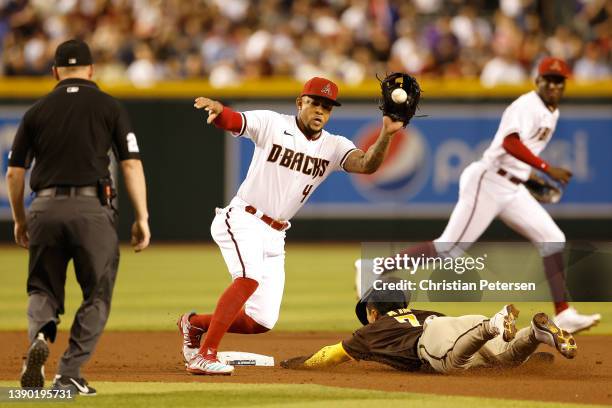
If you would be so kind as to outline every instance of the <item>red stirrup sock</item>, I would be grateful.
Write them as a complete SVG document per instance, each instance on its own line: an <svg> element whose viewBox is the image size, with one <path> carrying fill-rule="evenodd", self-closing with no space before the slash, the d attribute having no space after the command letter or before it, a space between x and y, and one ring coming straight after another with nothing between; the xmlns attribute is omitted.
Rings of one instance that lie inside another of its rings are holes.
<svg viewBox="0 0 612 408"><path fill-rule="evenodd" d="M258 323L245 313L243 308L228 329L228 333L253 334L257 334L264 333L270 330L270 329ZM190 324L194 327L200 329L207 333L213 314L197 314L190 317Z"/></svg>
<svg viewBox="0 0 612 408"><path fill-rule="evenodd" d="M258 323L245 313L244 309L242 309L227 331L231 333L254 334L264 333L270 330L270 329ZM207 333L213 314L197 314L190 317L190 324L194 327L200 329Z"/></svg>
<svg viewBox="0 0 612 408"><path fill-rule="evenodd" d="M270 330L266 327L262 326L245 313L243 308L227 331L231 333L250 334L257 334L264 333Z"/></svg>
<svg viewBox="0 0 612 408"><path fill-rule="evenodd" d="M195 314L190 317L189 321L192 326L201 329L205 332L207 332L211 322L213 315L214 314Z"/></svg>
<svg viewBox="0 0 612 408"><path fill-rule="evenodd" d="M405 254L413 258L417 258L422 256L427 257L437 257L438 254L434 245L432 241L428 241L408 248L400 252L400 256Z"/></svg>
<svg viewBox="0 0 612 408"><path fill-rule="evenodd" d="M561 252L559 252L543 258L544 268L549 285L555 307L555 312L557 314L568 308L566 293L566 286L564 274L563 256Z"/></svg>
<svg viewBox="0 0 612 408"><path fill-rule="evenodd" d="M556 315L569 308L569 306L568 302L554 302L555 312Z"/></svg>
<svg viewBox="0 0 612 408"><path fill-rule="evenodd" d="M214 312L203 344L200 349L200 354L204 355L208 354L209 349L216 350L218 347L224 335L239 313L250 296L254 293L258 286L258 282L249 278L236 278L220 297Z"/></svg>

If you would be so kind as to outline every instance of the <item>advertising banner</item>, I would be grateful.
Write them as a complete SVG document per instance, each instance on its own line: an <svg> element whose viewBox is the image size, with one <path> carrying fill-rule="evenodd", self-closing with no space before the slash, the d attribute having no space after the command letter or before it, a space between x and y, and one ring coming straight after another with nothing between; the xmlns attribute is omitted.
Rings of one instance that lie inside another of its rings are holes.
<svg viewBox="0 0 612 408"><path fill-rule="evenodd" d="M15 135L17 131L21 118L27 109L27 107L0 107L0 220L12 220L6 181L6 174L8 163L9 155ZM27 205L32 200L29 185L29 176L26 182L25 196Z"/></svg>
<svg viewBox="0 0 612 408"><path fill-rule="evenodd" d="M449 105L423 108L421 112L425 117L415 118L409 126L394 137L386 160L377 172L368 176L333 173L312 195L297 216L315 218L415 218L422 217L447 218L457 200L459 179L464 168L482 156L482 152L489 146L497 129L504 105ZM570 169L574 173L560 203L546 207L554 216L572 218L612 216L612 137L612 119L609 106L562 106L560 119L556 130L542 157L553 165ZM375 141L380 131L381 113L373 106L345 104L335 109L326 128L329 132L347 137L364 151ZM250 140L241 138L226 142L226 201L231 198L246 175L254 146ZM238 110L269 109L289 114L296 113L293 105L268 105L236 106Z"/></svg>

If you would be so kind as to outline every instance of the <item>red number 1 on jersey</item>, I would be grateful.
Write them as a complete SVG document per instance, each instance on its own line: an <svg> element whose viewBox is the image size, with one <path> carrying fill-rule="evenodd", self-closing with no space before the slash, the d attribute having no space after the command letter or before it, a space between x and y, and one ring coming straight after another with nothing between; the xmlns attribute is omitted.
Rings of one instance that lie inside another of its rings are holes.
<svg viewBox="0 0 612 408"><path fill-rule="evenodd" d="M306 185L306 186L302 192L303 196L302 200L300 201L302 204L307 197L311 191L313 187L313 185Z"/></svg>

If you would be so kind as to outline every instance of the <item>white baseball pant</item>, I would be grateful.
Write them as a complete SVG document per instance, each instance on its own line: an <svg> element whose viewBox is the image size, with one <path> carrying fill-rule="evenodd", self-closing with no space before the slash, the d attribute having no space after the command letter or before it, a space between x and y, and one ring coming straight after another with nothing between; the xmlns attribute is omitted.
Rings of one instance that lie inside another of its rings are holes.
<svg viewBox="0 0 612 408"><path fill-rule="evenodd" d="M216 208L216 215L211 225L211 234L220 249L232 279L244 277L256 280L260 285L245 304L245 313L259 324L269 329L273 328L278 319L283 294L285 277L284 266L285 253L284 248L285 232L276 230L267 225L260 219L244 210L246 204L236 196L226 208Z"/></svg>
<svg viewBox="0 0 612 408"><path fill-rule="evenodd" d="M531 241L536 246L543 257L550 255L563 250L565 242L565 236L548 213L542 206L529 192L523 184L515 184L480 162L474 162L465 169L460 177L459 194L459 199L441 236L433 241L438 253L458 256L480 237L497 215L508 226Z"/></svg>
<svg viewBox="0 0 612 408"><path fill-rule="evenodd" d="M501 335L495 336L487 332L483 322L490 319L480 315L467 315L458 317L437 317L428 320L424 326L424 331L418 343L418 351L420 359L426 362L436 371L442 373L454 373L477 367L506 366L514 366L522 364L535 352L539 343L532 334L531 327L527 327L518 331L515 338L509 342L504 342Z"/></svg>

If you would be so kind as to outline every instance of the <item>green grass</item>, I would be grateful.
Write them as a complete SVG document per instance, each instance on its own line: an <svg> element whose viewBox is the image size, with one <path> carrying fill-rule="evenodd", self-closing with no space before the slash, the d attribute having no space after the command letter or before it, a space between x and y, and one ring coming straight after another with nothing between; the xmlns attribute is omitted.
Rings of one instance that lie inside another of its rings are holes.
<svg viewBox="0 0 612 408"><path fill-rule="evenodd" d="M513 400L409 393L374 391L306 384L295 385L285 384L239 384L207 383L136 383L96 382L99 395L92 397L77 397L77 402L55 403L51 406L106 407L141 407L214 406L218 407L227 406L240 407L267 406L314 407L370 407L382 404L386 406L417 406L421 408L443 408L451 406L455 408L470 408L477 406L504 408L558 407L563 408L596 407L596 405L571 404L567 403ZM40 407L40 403L20 403L18 407ZM13 382L0 382L0 386L18 386ZM0 404L0 406L15 406L12 404Z"/></svg>
<svg viewBox="0 0 612 408"><path fill-rule="evenodd" d="M122 248L122 257L112 305L112 310L107 328L111 330L175 330L176 315L191 310L208 313L213 310L218 297L231 280L217 246L211 245L154 245L143 253L135 254L127 247ZM360 246L356 244L336 244L314 245L287 244L285 293L279 321L275 330L302 331L320 330L333 331L353 331L358 324L354 316L355 295L352 262L360 256ZM0 246L0 330L26 329L27 325L26 315L27 297L25 286L27 274L27 252L14 246ZM500 302L474 303L417 303L412 307L434 310L453 315L470 314L492 314L502 306ZM68 329L81 300L81 295L71 266L66 287L66 311L60 329ZM595 334L612 333L612 303L585 303L576 305L581 312L602 312L602 323L588 333ZM532 314L540 310L551 312L551 303L517 303L522 312L519 324L524 326Z"/></svg>
<svg viewBox="0 0 612 408"><path fill-rule="evenodd" d="M384 405L389 406L417 406L421 408L490 406L501 407L578 407L582 405L409 393L362 390L306 384L235 384L207 383L203 381L190 383L132 383L98 382L94 384L101 395L90 398L80 397L77 402L53 405L88 407L159 407L203 405L208 406L234 406L351 407ZM122 248L122 257L108 330L175 330L176 315L189 310L212 311L218 297L231 280L216 245L155 245L143 253L135 255L128 247ZM285 295L277 330L300 331L323 330L352 332L358 325L354 313L355 296L352 262L360 256L360 245L343 244L307 245L287 244ZM27 297L25 290L27 271L27 252L12 246L0 246L0 330L24 330L27 325L26 313ZM492 314L500 308L501 303L415 303L413 307L435 310L454 315L469 314ZM60 328L68 329L81 300L80 290L70 267L66 289L66 311ZM583 312L600 312L603 316L602 324L588 333L595 334L612 333L612 303L584 303L576 306ZM526 325L531 314L541 310L551 312L551 303L518 303L522 312L519 324ZM0 386L18 386L13 382L0 382ZM37 404L19 403L20 407L41 406ZM0 406L15 406L11 404L0 402Z"/></svg>

